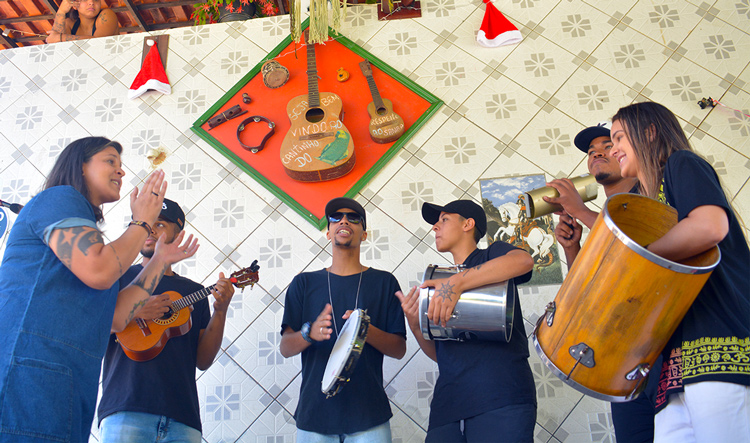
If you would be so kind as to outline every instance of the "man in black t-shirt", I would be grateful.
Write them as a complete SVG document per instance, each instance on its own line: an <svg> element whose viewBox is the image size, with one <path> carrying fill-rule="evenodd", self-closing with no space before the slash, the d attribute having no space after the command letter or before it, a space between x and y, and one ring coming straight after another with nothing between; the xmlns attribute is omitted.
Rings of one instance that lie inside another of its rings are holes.
<svg viewBox="0 0 750 443"><path fill-rule="evenodd" d="M124 353L114 334L110 338L103 365L102 378L102 396L98 409L100 424L100 443L120 443L170 441L201 442L201 426L195 374L196 367L202 370L209 369L220 348L229 304L234 292L233 284L220 272L219 280L211 292L215 298L213 315L210 314L208 301L205 297L192 305L191 326L186 334L170 338L156 357L146 361L134 361ZM167 243L173 242L183 228L186 216L174 201L164 199L161 213L142 249L143 260L141 264L132 266L120 279L121 286L129 284L153 255L157 239L164 234ZM175 291L184 297L204 289L201 285L174 273L169 266L155 289L155 294L136 316L145 319L162 317L170 303L165 291Z"/></svg>
<svg viewBox="0 0 750 443"><path fill-rule="evenodd" d="M438 363L440 373L434 390L426 442L532 442L536 416L536 401L534 380L528 361L528 343L524 330L520 302L515 302L513 327L510 342L474 340L464 342L424 340L419 325L419 291L415 286L406 297L400 291L397 296L401 302L411 330L425 354ZM530 280L533 260L527 252L502 241L496 241L486 249L479 249L476 244L486 233L487 225L485 211L475 202L468 200L456 200L442 207L427 202L422 205L422 215L425 221L432 224L438 251L451 253L455 264L463 264L467 269L448 278L425 281L421 286L436 288L427 312L431 323L445 326L463 292L486 285L499 283L512 279L517 285ZM515 287L509 296L518 298Z"/></svg>
<svg viewBox="0 0 750 443"><path fill-rule="evenodd" d="M332 242L332 263L329 268L297 275L287 289L281 330L282 338L280 348L282 355L287 358L302 353L302 378L300 397L295 415L298 443L315 441L336 443L349 440L390 443L391 439L389 420L392 415L389 402L383 387L382 363L384 355L399 359L404 356L406 349L406 334L403 312L393 294L400 290L393 274L363 266L360 262L360 246L367 236L365 211L360 204L350 198L335 198L326 205L325 212L328 222L327 238ZM324 372L337 337L354 309L364 309L370 319L365 345L349 380L337 394L329 398L321 391Z"/></svg>
<svg viewBox="0 0 750 443"><path fill-rule="evenodd" d="M605 195L609 197L618 193L638 193L638 182L636 178L622 177L618 161L609 154L613 145L610 135L611 124L607 121L595 126L585 128L576 135L574 143L577 148L588 155L587 164L589 171L604 188ZM570 269L581 248L580 244L582 228L577 220L582 221L588 228L592 227L599 214L587 208L570 180L566 179L556 179L548 184L558 190L560 198L545 198L548 202L561 205L564 210L560 215L560 220L555 229L555 236L565 252L567 265ZM612 418L615 429L615 435L618 443L652 442L654 437L655 396L659 375L650 376L646 390L634 400L623 403L611 403ZM653 366L659 368L661 364L661 356Z"/></svg>

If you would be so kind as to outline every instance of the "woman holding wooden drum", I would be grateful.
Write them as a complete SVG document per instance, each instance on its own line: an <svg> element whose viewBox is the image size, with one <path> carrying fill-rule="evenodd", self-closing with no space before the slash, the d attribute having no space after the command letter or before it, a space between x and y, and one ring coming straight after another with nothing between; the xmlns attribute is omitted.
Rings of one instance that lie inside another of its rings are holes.
<svg viewBox="0 0 750 443"><path fill-rule="evenodd" d="M750 268L750 251L739 220L726 196L715 171L703 158L694 153L675 115L662 105L650 101L621 108L613 118L611 134L614 145L610 154L618 160L623 177L638 177L642 193L677 209L679 222L661 238L647 246L648 251L673 261L681 261L719 245L721 260L663 351L664 362L661 371L656 401L655 442L750 441Z"/></svg>

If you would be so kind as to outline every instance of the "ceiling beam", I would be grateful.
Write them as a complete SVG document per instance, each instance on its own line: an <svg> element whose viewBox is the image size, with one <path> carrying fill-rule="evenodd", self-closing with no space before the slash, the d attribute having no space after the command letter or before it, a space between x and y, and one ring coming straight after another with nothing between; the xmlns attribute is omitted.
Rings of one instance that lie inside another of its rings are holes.
<svg viewBox="0 0 750 443"><path fill-rule="evenodd" d="M132 0L124 0L126 6L131 15L133 16L135 21L141 29L143 31L148 31L149 29L148 25L147 25L138 11Z"/></svg>
<svg viewBox="0 0 750 443"><path fill-rule="evenodd" d="M14 39L10 37L5 37L7 36L0 34L0 43L10 48L14 48L18 47L18 45Z"/></svg>

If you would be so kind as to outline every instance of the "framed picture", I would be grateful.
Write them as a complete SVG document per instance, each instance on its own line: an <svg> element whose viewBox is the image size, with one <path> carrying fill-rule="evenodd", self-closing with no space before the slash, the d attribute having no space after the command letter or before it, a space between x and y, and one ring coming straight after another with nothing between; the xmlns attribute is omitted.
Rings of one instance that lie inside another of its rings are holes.
<svg viewBox="0 0 750 443"><path fill-rule="evenodd" d="M490 244L495 241L504 241L527 251L534 260L533 278L526 284L535 286L561 284L563 280L561 263L554 233L554 224L551 214L533 219L527 219L523 197L524 193L546 185L546 180L543 174L520 176L480 180L483 207L487 216L487 237Z"/></svg>

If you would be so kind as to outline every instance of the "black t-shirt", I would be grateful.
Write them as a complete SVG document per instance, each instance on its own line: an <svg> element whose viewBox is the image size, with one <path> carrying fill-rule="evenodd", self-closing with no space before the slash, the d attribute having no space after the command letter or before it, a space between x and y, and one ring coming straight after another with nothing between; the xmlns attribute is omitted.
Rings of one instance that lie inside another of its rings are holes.
<svg viewBox="0 0 750 443"><path fill-rule="evenodd" d="M450 341L435 341L438 365L440 373L435 388L431 405L429 425L430 429L460 420L465 419L512 404L536 404L535 387L533 376L528 361L529 355L527 338L524 331L524 321L516 289L515 292L516 300L512 333L510 342L486 341L479 340L462 342ZM470 254L463 264L470 268L506 254L518 248L501 241L496 241L487 249L477 249ZM531 272L513 279L516 285L529 281L531 277Z"/></svg>
<svg viewBox="0 0 750 443"><path fill-rule="evenodd" d="M200 330L206 328L210 320L209 302L206 298L193 305L193 310L191 314L192 326L188 333L182 336L170 338L159 355L150 361L137 362L126 356L117 342L115 334L111 334L104 360L102 374L102 396L98 409L98 416L100 421L109 415L122 411L141 412L165 416L196 429L202 432L196 383L196 367L197 353ZM202 285L175 274L174 276L164 276L153 293L159 294L169 291L175 291L184 297L202 289ZM142 265L134 265L119 280L122 289L131 283L142 269Z"/></svg>
<svg viewBox="0 0 750 443"><path fill-rule="evenodd" d="M664 362L657 400L657 409L665 406L669 394L681 391L684 384L710 380L750 385L750 363L747 358L750 353L750 251L740 225L726 198L716 173L708 163L695 153L688 151L678 151L670 156L665 167L664 180L664 193L667 203L678 211L678 220L684 219L691 211L700 206L710 205L719 206L726 211L729 221L729 233L719 244L721 259L692 305L665 349Z"/></svg>
<svg viewBox="0 0 750 443"><path fill-rule="evenodd" d="M388 421L392 415L389 402L383 387L382 363L384 355L372 346L366 343L349 382L333 397L326 399L321 390L321 383L328 360L337 336L335 330L330 340L315 342L302 352L302 380L300 396L295 416L298 429L324 434L348 434L363 431ZM360 286L360 273L344 277L330 273L330 296L338 330L342 329L345 321L341 318L347 310L355 309L355 304L361 309L366 309L370 319L370 324L386 332L406 336L404 314L395 293L400 288L394 276L387 272L371 268L363 272ZM281 333L288 327L297 332L305 322L314 322L329 301L328 271L324 270L302 273L295 277L287 291ZM360 299L356 303L358 291Z"/></svg>

